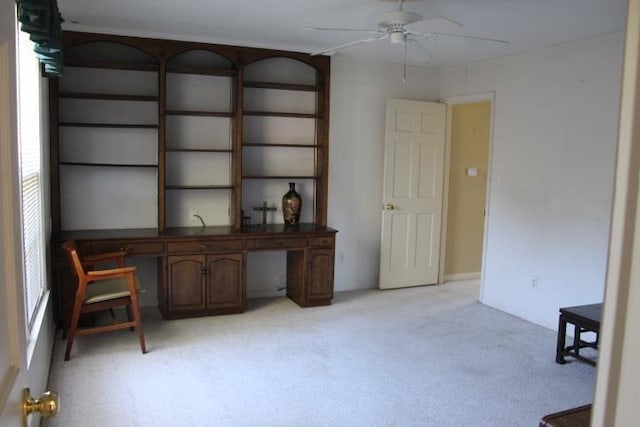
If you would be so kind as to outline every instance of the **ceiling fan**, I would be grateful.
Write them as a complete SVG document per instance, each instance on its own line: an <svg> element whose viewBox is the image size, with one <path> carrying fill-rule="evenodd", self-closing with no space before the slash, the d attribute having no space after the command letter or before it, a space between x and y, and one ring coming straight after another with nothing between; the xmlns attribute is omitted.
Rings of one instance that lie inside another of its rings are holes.
<svg viewBox="0 0 640 427"><path fill-rule="evenodd" d="M356 32L372 34L373 36L342 44L311 53L312 56L335 53L337 50L365 43L389 39L391 44L404 44L403 71L403 80L406 81L407 45L412 44L421 49L429 59L433 60L433 56L420 41L433 42L440 37L447 37L476 40L493 43L510 44L508 41L483 37L459 34L439 32L420 32L408 26L420 22L444 21L459 27L464 27L461 23L449 18L440 16L425 18L419 13L404 10L404 0L383 0L389 2L399 2L398 10L383 13L378 19L378 29L333 28L325 27L318 27L306 28L304 30Z"/></svg>

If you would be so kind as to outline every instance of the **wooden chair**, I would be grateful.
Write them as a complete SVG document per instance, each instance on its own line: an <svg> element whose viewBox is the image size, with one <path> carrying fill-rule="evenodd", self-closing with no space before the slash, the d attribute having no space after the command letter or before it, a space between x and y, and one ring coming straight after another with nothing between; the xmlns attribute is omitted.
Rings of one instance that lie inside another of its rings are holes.
<svg viewBox="0 0 640 427"><path fill-rule="evenodd" d="M125 266L123 252L116 252L84 257L81 263L74 241L67 241L63 246L78 280L71 319L69 326L65 356L65 361L69 360L72 347L75 337L81 335L87 335L124 329L137 329L142 353L147 353L137 295L137 282L135 276L136 266ZM109 310L114 318L114 324L79 328L80 314ZM89 266L105 262L116 262L118 267L110 269L85 271L85 265ZM113 312L113 307L127 307L127 322L117 322Z"/></svg>

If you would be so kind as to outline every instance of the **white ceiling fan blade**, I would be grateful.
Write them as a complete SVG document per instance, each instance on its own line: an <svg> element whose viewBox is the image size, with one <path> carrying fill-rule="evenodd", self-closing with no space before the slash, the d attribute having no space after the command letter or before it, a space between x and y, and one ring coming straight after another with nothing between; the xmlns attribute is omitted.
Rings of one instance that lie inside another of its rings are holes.
<svg viewBox="0 0 640 427"><path fill-rule="evenodd" d="M311 56L315 56L324 54L338 50L343 48L352 46L360 44L374 41L383 40L389 37L389 34L385 34L379 37L376 37L359 40L343 44L326 49L317 52L311 53Z"/></svg>
<svg viewBox="0 0 640 427"><path fill-rule="evenodd" d="M450 33L432 32L428 32L430 33L425 33L421 35L421 37L427 39L440 36L460 38L476 40L492 42L505 44L509 45L511 43L508 41L497 39L489 38L474 36L455 34Z"/></svg>
<svg viewBox="0 0 640 427"><path fill-rule="evenodd" d="M419 25L422 23L432 22L435 20L443 20L447 22L455 25L458 27L462 28L464 25L448 18L440 17L432 17L434 18L429 18L413 23ZM410 34L415 35L420 37L426 34L437 34L433 32L428 32L420 31L407 25L402 28L406 34ZM450 34L448 33L440 33L443 34Z"/></svg>
<svg viewBox="0 0 640 427"><path fill-rule="evenodd" d="M405 25L404 30L406 34L414 35L420 37L424 36L425 33L418 31L410 27L406 26Z"/></svg>
<svg viewBox="0 0 640 427"><path fill-rule="evenodd" d="M407 76L407 39L405 36L404 45L403 65L403 82L406 82Z"/></svg>
<svg viewBox="0 0 640 427"><path fill-rule="evenodd" d="M421 21L419 21L412 24L414 24L426 22L434 23L434 21L444 21L445 23L452 24L460 28L464 27L465 26L461 23L452 19L446 17L440 16L437 16L433 17L429 17L425 18Z"/></svg>
<svg viewBox="0 0 640 427"><path fill-rule="evenodd" d="M408 39L409 42L419 47L426 55L429 59L433 61L434 59L430 52L417 40L413 39Z"/></svg>
<svg viewBox="0 0 640 427"><path fill-rule="evenodd" d="M321 27L307 27L303 30L312 31L332 31L355 32L360 32L376 34L384 34L384 32L379 30L366 29L344 28Z"/></svg>

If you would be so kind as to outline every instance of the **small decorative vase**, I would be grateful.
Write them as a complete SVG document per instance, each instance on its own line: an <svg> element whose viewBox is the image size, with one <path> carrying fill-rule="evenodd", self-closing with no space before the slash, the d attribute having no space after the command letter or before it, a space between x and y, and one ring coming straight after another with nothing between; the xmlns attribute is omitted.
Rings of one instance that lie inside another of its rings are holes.
<svg viewBox="0 0 640 427"><path fill-rule="evenodd" d="M302 206L302 200L300 196L296 191L294 182L289 182L289 191L283 196L282 201L282 209L284 220L285 225L291 226L299 224L300 215Z"/></svg>

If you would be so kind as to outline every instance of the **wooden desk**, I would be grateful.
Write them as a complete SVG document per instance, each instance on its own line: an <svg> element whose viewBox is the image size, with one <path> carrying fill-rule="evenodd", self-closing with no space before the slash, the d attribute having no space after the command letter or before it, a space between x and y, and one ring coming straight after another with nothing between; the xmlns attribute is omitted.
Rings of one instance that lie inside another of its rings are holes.
<svg viewBox="0 0 640 427"><path fill-rule="evenodd" d="M602 303L594 304L562 308L560 308L556 355L556 362L560 364L566 364L564 356L570 356L589 364L595 367L595 362L580 355L580 349L588 347L597 350L602 308ZM574 336L573 345L565 348L566 332L566 328L568 322L574 325ZM581 339L581 332L592 332L596 334L596 340L593 342L586 342Z"/></svg>
<svg viewBox="0 0 640 427"><path fill-rule="evenodd" d="M168 319L243 312L245 307L246 269L246 256L249 251L287 250L287 296L302 307L329 305L333 297L333 280L336 230L311 224L301 224L292 228L283 225L253 226L236 231L227 226L170 228L161 233L154 229L95 230L64 232L53 238L54 253L58 255L55 264L54 298L56 317L59 327L68 324L76 281L71 276L67 262L61 251L61 243L67 240L75 240L82 255L86 255L123 250L129 255L142 255L158 257L158 307L164 318Z"/></svg>

